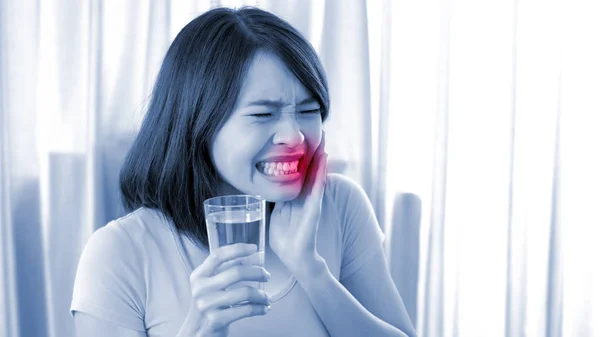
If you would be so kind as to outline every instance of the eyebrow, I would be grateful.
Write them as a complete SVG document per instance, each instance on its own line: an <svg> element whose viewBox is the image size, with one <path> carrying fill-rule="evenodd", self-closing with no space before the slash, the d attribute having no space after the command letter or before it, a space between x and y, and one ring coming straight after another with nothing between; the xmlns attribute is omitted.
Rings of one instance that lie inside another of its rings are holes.
<svg viewBox="0 0 600 337"><path fill-rule="evenodd" d="M259 100L248 103L247 106L264 106L276 108L280 108L286 105L286 103L282 101L278 100ZM295 104L297 105L301 105L306 104L318 102L317 101L314 97L309 97Z"/></svg>

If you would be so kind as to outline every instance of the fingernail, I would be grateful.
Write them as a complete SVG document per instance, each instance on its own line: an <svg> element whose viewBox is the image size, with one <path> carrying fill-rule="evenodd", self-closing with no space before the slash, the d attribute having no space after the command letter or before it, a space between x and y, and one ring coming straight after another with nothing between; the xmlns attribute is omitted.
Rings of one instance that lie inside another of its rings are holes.
<svg viewBox="0 0 600 337"><path fill-rule="evenodd" d="M264 307L265 313L269 311L271 308L271 306L269 305Z"/></svg>

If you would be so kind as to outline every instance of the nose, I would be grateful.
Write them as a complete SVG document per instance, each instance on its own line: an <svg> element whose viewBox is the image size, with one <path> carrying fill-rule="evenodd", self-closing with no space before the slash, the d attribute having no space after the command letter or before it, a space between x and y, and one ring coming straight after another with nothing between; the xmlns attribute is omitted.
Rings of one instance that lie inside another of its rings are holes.
<svg viewBox="0 0 600 337"><path fill-rule="evenodd" d="M298 146L303 143L305 138L297 123L296 117L294 113L282 113L280 119L277 124L275 134L273 138L273 143L276 145L286 145L290 147L294 147Z"/></svg>

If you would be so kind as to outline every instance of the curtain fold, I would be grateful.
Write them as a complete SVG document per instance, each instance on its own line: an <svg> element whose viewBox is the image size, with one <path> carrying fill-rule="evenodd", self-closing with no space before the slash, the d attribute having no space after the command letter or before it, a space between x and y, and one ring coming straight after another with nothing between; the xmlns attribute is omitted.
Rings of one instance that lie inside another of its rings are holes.
<svg viewBox="0 0 600 337"><path fill-rule="evenodd" d="M453 303L452 299L448 302L447 295L452 294L457 297L457 286L451 287L446 286L446 282L451 280L457 282L459 278L448 279L445 274L445 220L447 179L446 175L448 162L447 154L449 126L449 104L450 56L450 9L447 3L439 8L439 59L437 85L437 104L435 114L433 162L431 180L431 200L428 217L430 227L426 245L428 249L424 265L425 273L423 287L424 296L423 301L423 312L422 317L427 318L420 321L419 331L423 331L423 336L458 336L458 334L445 334L445 303ZM457 315L452 315L453 322L457 323ZM446 291L449 287L451 291ZM457 307L452 307L456 311Z"/></svg>
<svg viewBox="0 0 600 337"><path fill-rule="evenodd" d="M561 63L559 77L558 97L559 97L556 122L555 149L552 189L552 210L551 214L548 269L546 314L545 318L546 324L546 337L559 337L563 335L562 331L563 319L563 277L564 269L562 263L562 246L561 224L559 220L560 214L561 173L560 168L560 118L561 106L560 99L562 91L562 61Z"/></svg>
<svg viewBox="0 0 600 337"><path fill-rule="evenodd" d="M185 1L151 0L131 2L89 0L69 3L26 0L0 3L0 337L74 336L69 308L73 282L80 254L93 231L122 214L118 189L118 172L141 121L163 56L178 31L198 14L217 6L255 5L270 10L292 23L313 43L325 66L331 93L331 118L326 124L330 169L354 178L368 194L386 238L386 251L392 274L420 336L472 337L527 337L600 336L600 269L592 256L600 256L597 206L600 202L600 157L597 153L600 142L600 62L600 3L589 0L491 0L355 1L327 0Z"/></svg>
<svg viewBox="0 0 600 337"><path fill-rule="evenodd" d="M560 203L558 220L561 225L563 268L563 313L562 328L563 336L600 336L600 306L600 292L597 287L600 282L600 269L593 256L600 256L600 248L596 240L600 235L597 207L600 202L600 196L597 192L600 188L600 158L597 154L600 137L598 130L600 123L600 103L597 98L600 91L600 65L597 61L600 56L600 41L597 37L600 27L600 22L596 19L600 13L600 3L592 1L576 1L564 4L560 9L564 30L561 35L563 60L561 99L560 158Z"/></svg>
<svg viewBox="0 0 600 337"><path fill-rule="evenodd" d="M366 186L367 193L371 201L376 215L384 232L391 231L389 216L392 211L387 200L389 196L387 187L388 163L389 117L390 111L389 107L390 95L390 78L389 71L391 60L390 46L391 42L391 4L390 0L368 2L367 8L370 72L371 108L369 117L371 121L371 142L370 146L371 156L371 162L365 162L369 176L370 186ZM385 246L388 256L391 251L390 240L386 240Z"/></svg>
<svg viewBox="0 0 600 337"><path fill-rule="evenodd" d="M0 129L2 133L0 152L0 181L2 188L0 188L0 264L2 267L2 272L0 275L0 314L0 334L3 336L9 336L16 335L18 330L17 290L15 277L16 273L16 261L15 257L14 236L12 225L11 206L9 197L10 183L7 178L9 175L6 155L8 151L8 147L7 131L3 126L5 126L4 114L0 114ZM2 95L0 92L0 107L4 110L5 108Z"/></svg>
<svg viewBox="0 0 600 337"><path fill-rule="evenodd" d="M323 21L323 34L319 53L327 74L331 100L331 114L326 124L326 130L333 135L327 138L326 150L330 155L330 161L334 165L333 169L342 172L357 181L367 191L371 190L370 170L371 166L371 121L369 117L370 103L369 76L369 53L366 5L365 0L350 1L330 0L325 2L325 9ZM336 162L343 163L345 167L335 168Z"/></svg>
<svg viewBox="0 0 600 337"><path fill-rule="evenodd" d="M40 126L35 116L37 105L34 93L37 82L36 73L38 69L39 39L39 5L37 1L0 2L0 54L1 114L0 134L2 163L0 192L2 201L0 219L1 232L0 245L2 261L0 269L2 308L0 312L0 332L6 332L8 337L20 332L34 336L44 332L46 320L46 309L37 299L44 299L46 292L44 279L43 244L39 190L39 175L40 163L37 157L35 145L38 139L36 128ZM41 325L30 324L29 320L33 315Z"/></svg>
<svg viewBox="0 0 600 337"><path fill-rule="evenodd" d="M0 314L0 335L5 336L16 335L18 330L18 312L17 305L18 301L16 283L16 265L14 239L12 220L10 194L11 189L9 167L8 163L10 162L8 124L9 126L8 114L4 113L8 108L5 90L0 90L0 266L2 266L2 271L0 274ZM6 45L6 33L7 27L1 22L6 22L4 18L6 14L6 8L2 7L0 10L0 46ZM7 56L3 49L0 49L0 69L4 69L7 62ZM6 76L0 76L0 88L6 88L7 79Z"/></svg>

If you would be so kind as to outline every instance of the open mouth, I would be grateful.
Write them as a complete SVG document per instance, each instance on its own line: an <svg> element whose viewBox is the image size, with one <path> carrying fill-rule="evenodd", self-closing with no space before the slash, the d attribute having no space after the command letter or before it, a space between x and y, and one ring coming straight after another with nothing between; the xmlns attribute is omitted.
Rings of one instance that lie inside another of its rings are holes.
<svg viewBox="0 0 600 337"><path fill-rule="evenodd" d="M266 161L258 162L256 165L257 170L266 176L271 177L290 176L299 175L299 167L301 159L291 161L283 162L264 162Z"/></svg>

